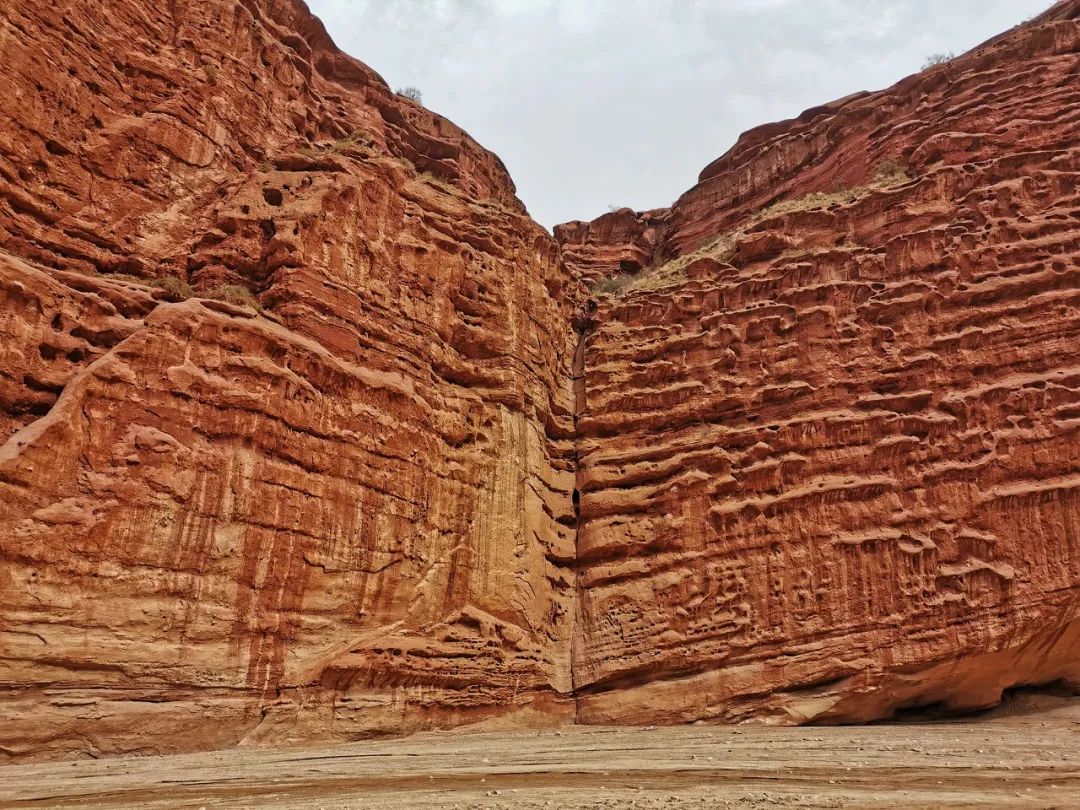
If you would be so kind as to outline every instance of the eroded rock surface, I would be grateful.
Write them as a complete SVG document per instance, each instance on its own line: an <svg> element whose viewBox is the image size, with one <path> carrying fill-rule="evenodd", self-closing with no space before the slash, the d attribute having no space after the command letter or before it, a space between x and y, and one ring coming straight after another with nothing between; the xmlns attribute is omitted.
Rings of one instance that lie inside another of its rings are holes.
<svg viewBox="0 0 1080 810"><path fill-rule="evenodd" d="M1070 2L966 55L875 94L860 94L746 134L672 209L646 215L662 224L646 271L628 274L616 264L643 245L629 211L559 228L573 258L616 287L589 303L578 424L580 515L578 550L580 609L574 664L580 721L608 723L754 719L775 722L870 720L907 706L938 702L958 711L995 704L1006 686L1063 679L1080 684L1080 535L1076 526L1080 482L1080 3ZM624 244L603 244L609 234L626 237Z"/></svg>
<svg viewBox="0 0 1080 810"><path fill-rule="evenodd" d="M351 739L468 723L866 720L939 699L955 709L988 705L1012 684L1080 680L1076 501L1080 476L1080 194L1080 2L1072 0L946 66L749 133L669 210L619 211L548 234L528 217L501 162L452 124L392 92L372 70L339 52L300 0L51 4L0 2L0 554L0 747L6 758L180 751L248 743Z"/></svg>
<svg viewBox="0 0 1080 810"><path fill-rule="evenodd" d="M552 238L526 215L500 162L448 122L393 94L373 71L338 52L300 2L3 4L0 121L0 334L0 684L0 747L8 756L187 750L249 741L355 737L505 716L534 726L573 716L569 662L573 590L572 310Z"/></svg>

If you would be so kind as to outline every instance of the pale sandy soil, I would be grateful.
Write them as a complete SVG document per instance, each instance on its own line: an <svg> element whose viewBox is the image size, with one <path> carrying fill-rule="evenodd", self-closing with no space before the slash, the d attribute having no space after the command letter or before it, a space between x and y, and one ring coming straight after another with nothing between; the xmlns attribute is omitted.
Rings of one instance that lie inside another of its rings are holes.
<svg viewBox="0 0 1080 810"><path fill-rule="evenodd" d="M967 807L1080 808L1080 700L1027 697L993 716L964 721L841 727L784 728L712 726L637 729L585 727L541 731L474 734L431 734L399 740L284 750L243 749L192 755L0 766L0 806L7 808L326 808L574 808Z"/></svg>

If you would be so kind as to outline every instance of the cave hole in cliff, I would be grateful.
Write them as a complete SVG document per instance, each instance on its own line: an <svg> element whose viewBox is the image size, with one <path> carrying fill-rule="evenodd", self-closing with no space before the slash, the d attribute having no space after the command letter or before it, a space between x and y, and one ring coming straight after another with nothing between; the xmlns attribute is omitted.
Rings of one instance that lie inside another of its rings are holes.
<svg viewBox="0 0 1080 810"><path fill-rule="evenodd" d="M71 155L71 150L56 140L50 139L45 142L45 149L51 154L59 156Z"/></svg>
<svg viewBox="0 0 1080 810"><path fill-rule="evenodd" d="M25 408L25 412L31 416L40 417L47 415L52 410L55 400L50 401L42 401L34 402Z"/></svg>
<svg viewBox="0 0 1080 810"><path fill-rule="evenodd" d="M981 708L958 708L943 700L924 703L915 702L897 707L890 716L875 720L871 724L887 724L932 722L957 718L1009 715L1037 715L1052 710L1065 701L1074 699L1078 693L1076 688L1065 678L1040 683L1016 685L1002 690L997 703Z"/></svg>
<svg viewBox="0 0 1080 810"><path fill-rule="evenodd" d="M262 194L265 201L270 205L276 207L281 206L283 202L283 192L279 189L270 187L262 189Z"/></svg>
<svg viewBox="0 0 1080 810"><path fill-rule="evenodd" d="M52 384L38 379L29 374L23 375L23 385L33 391L41 393L48 393L57 396L63 391L63 385Z"/></svg>

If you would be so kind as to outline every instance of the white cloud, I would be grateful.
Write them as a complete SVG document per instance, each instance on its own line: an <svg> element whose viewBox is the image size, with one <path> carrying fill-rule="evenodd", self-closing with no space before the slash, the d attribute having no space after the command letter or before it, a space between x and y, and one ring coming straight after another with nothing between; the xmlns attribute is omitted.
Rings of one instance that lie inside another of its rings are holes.
<svg viewBox="0 0 1080 810"><path fill-rule="evenodd" d="M929 53L966 50L1049 6L1043 0L728 0L308 0L340 47L377 70L394 87L413 85L422 90L425 105L453 120L505 161L531 214L544 225L597 216L613 204L647 209L668 204L695 182L699 169L729 148L741 132L855 91L884 88L917 69Z"/></svg>

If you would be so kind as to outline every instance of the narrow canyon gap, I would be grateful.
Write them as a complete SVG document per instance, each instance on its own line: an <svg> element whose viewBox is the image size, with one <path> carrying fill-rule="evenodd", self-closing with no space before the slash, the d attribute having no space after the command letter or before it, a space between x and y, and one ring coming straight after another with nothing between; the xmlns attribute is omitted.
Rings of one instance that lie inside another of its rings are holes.
<svg viewBox="0 0 1080 810"><path fill-rule="evenodd" d="M749 131L669 209L618 211L546 232L528 216L501 161L449 121L392 92L374 71L340 51L300 0L23 3L0 2L0 599L0 755L8 759L196 750L234 745L344 740L433 728L752 720L774 723L866 721L932 702L957 711L993 705L1013 685L1080 681L1080 0L1068 0L969 53L874 93L861 93Z"/></svg>

